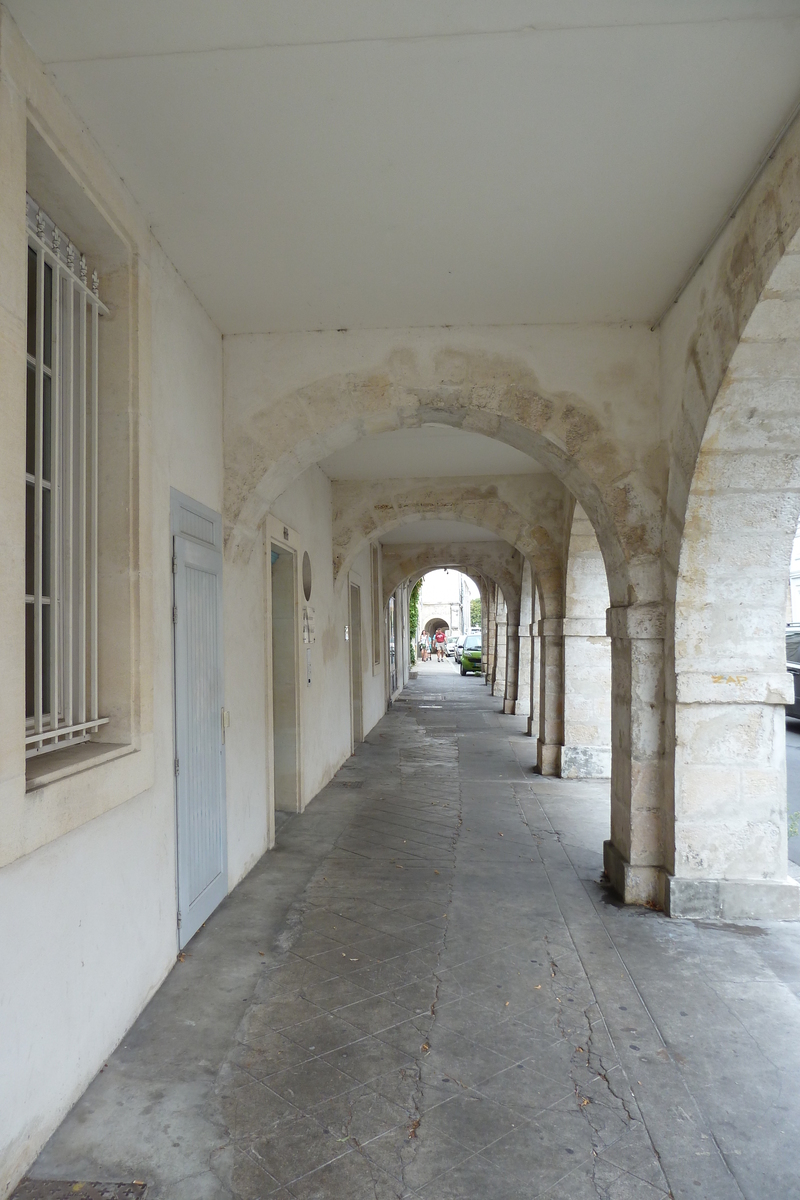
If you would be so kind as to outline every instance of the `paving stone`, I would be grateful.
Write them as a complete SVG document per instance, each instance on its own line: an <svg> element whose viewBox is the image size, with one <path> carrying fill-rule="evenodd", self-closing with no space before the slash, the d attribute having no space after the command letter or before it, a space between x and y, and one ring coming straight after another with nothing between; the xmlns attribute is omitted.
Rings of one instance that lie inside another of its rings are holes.
<svg viewBox="0 0 800 1200"><path fill-rule="evenodd" d="M609 904L599 881L601 842L608 824L608 786L534 776L535 742L522 736L523 719L500 716L485 687L440 672L438 711L420 707L425 682L415 680L339 775L360 788L330 787L300 815L287 816L278 828L279 853L256 867L194 939L190 950L42 1153L31 1174L66 1180L151 1178L154 1200L401 1200L599 1200L800 1198L800 1174L792 1141L800 1122L800 1013L792 960L800 961L800 930L761 926L757 936Z"/></svg>

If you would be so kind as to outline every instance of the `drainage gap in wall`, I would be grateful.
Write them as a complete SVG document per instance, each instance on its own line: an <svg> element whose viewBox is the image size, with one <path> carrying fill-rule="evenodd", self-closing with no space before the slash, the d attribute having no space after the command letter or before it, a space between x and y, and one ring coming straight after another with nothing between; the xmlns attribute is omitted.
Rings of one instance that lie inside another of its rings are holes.
<svg viewBox="0 0 800 1200"><path fill-rule="evenodd" d="M38 1180L24 1178L9 1200L144 1200L147 1184L137 1181L130 1183L104 1183L94 1182Z"/></svg>
<svg viewBox="0 0 800 1200"><path fill-rule="evenodd" d="M331 786L354 789L355 788L362 788L364 781L362 780L358 781L334 780L328 785Z"/></svg>

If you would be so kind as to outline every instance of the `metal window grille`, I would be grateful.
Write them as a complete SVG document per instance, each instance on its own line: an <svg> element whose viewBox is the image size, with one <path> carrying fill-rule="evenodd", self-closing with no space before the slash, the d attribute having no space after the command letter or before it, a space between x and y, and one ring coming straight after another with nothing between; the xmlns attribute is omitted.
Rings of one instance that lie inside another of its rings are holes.
<svg viewBox="0 0 800 1200"><path fill-rule="evenodd" d="M28 262L26 433L26 546L25 561L26 757L84 741L109 719L98 716L98 319L109 312L99 299L97 272L88 284L86 260L29 196L27 200Z"/></svg>

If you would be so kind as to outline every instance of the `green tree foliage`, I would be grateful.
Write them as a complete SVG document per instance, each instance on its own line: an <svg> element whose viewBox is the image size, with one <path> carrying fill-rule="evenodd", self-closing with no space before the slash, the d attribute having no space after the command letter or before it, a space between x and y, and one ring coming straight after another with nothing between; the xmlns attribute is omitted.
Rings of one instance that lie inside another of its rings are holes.
<svg viewBox="0 0 800 1200"><path fill-rule="evenodd" d="M470 623L473 627L481 624L482 612L481 600L478 598L470 600Z"/></svg>

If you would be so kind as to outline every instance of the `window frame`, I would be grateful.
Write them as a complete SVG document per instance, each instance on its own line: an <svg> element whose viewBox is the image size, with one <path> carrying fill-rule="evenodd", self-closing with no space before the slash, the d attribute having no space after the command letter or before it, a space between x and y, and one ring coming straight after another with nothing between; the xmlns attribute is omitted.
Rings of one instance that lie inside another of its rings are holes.
<svg viewBox="0 0 800 1200"><path fill-rule="evenodd" d="M26 196L28 263L28 328L26 348L26 515L33 488L33 514L26 516L26 688L25 759L88 741L109 718L99 716L98 655L98 537L99 317L110 313L99 297L99 279L95 270L89 286L86 260L30 195ZM35 305L31 306L31 261L35 261ZM33 377L33 405L29 393Z"/></svg>

